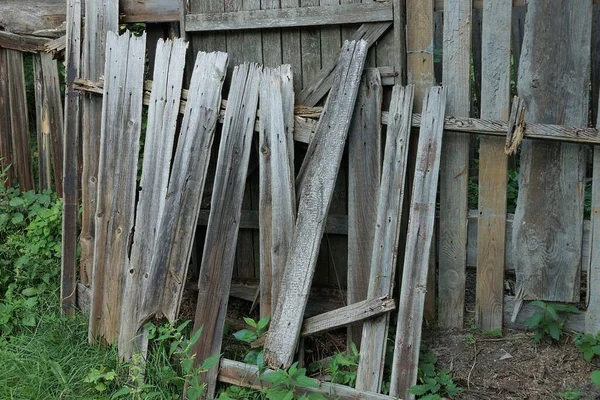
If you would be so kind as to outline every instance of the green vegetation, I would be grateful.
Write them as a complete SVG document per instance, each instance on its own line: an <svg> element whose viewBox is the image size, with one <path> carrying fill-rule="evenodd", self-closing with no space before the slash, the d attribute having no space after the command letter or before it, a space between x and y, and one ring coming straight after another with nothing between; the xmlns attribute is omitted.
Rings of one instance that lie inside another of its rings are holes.
<svg viewBox="0 0 600 400"><path fill-rule="evenodd" d="M424 400L441 400L446 397L451 398L465 391L456 385L451 376L448 369L439 371L436 368L437 357L431 352L426 352L421 354L419 362L418 373L418 384L410 388L409 392L417 396L417 398Z"/></svg>
<svg viewBox="0 0 600 400"><path fill-rule="evenodd" d="M567 387L564 392L559 392L554 394L559 398L570 400L577 400L585 396L586 394L587 393L581 391L575 390L569 387Z"/></svg>
<svg viewBox="0 0 600 400"><path fill-rule="evenodd" d="M559 341L563 333L564 320L568 314L579 313L579 311L575 306L563 304L549 304L538 300L530 302L530 304L539 308L541 310L536 312L524 321L527 328L534 331L533 339L535 343L539 343L543 340L549 344Z"/></svg>

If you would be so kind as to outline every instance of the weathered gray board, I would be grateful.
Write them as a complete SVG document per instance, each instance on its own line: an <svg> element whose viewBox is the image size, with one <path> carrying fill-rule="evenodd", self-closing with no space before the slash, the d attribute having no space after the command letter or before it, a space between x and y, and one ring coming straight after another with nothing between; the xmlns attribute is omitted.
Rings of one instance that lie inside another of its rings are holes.
<svg viewBox="0 0 600 400"><path fill-rule="evenodd" d="M98 166L99 162L101 118L102 110L102 99L94 96L84 96L82 103L81 130L81 142L82 146L81 197L82 209L80 242L81 246L80 267L80 281L88 286L91 282L94 255L95 237L95 218L97 203ZM90 0L85 2L85 21L82 46L81 77L93 81L98 81L104 74L105 49L107 32L118 32L118 0Z"/></svg>
<svg viewBox="0 0 600 400"><path fill-rule="evenodd" d="M414 400L414 395L409 393L408 389L417 383L417 375L428 273L429 267L430 247L433 241L438 180L439 176L446 94L444 88L436 87L428 90L424 96L422 110L423 117L420 132L410 210L400 296L390 392L391 396Z"/></svg>
<svg viewBox="0 0 600 400"><path fill-rule="evenodd" d="M239 227L239 222L257 109L262 67L256 64L244 64L234 69L222 133L211 203L211 208L201 265L199 283L199 292L194 327L194 331L203 326L202 339L195 344L193 351L197 362L220 354L230 286L234 263L235 249ZM218 365L205 373L203 381L207 383L206 396L212 399L215 390L218 372Z"/></svg>
<svg viewBox="0 0 600 400"><path fill-rule="evenodd" d="M78 232L77 225L79 205L78 161L79 157L80 99L80 92L75 90L73 86L75 78L79 76L81 57L81 0L67 0L67 22L65 102L64 137L64 160L63 169L64 173L63 186L62 252L61 263L61 307L63 314L73 315L77 304L76 292L77 278L77 242ZM0 84L2 75L0 67Z"/></svg>
<svg viewBox="0 0 600 400"><path fill-rule="evenodd" d="M484 137L480 139L479 161L478 242L479 246L476 288L476 321L480 329L485 330L501 329L503 317L504 278L507 193L507 157L504 152L504 139ZM511 25L512 7L510 3L485 0L482 19L482 72L480 105L481 118L508 120L510 103Z"/></svg>
<svg viewBox="0 0 600 400"><path fill-rule="evenodd" d="M378 195L376 220L371 222L375 225L374 242L370 262L370 270L368 298L392 295L394 287L403 200L404 196L406 171L414 94L413 86L402 87L397 85L393 89L390 107L390 122L388 126L380 188ZM360 359L357 373L356 388L379 393L381 389L389 321L389 313L363 323Z"/></svg>
<svg viewBox="0 0 600 400"><path fill-rule="evenodd" d="M467 208L468 169L469 153L469 135L454 133L448 133L444 141L442 153L440 183L440 235L439 258L439 298L443 299L439 304L438 312L439 324L443 327L462 327L463 321L466 270ZM471 66L471 24L472 4L471 0L444 0L444 9L443 85L447 90L447 116L465 117L469 115L471 93L470 88Z"/></svg>
<svg viewBox="0 0 600 400"><path fill-rule="evenodd" d="M260 251L260 316L269 316L275 307L286 259L291 242L296 213L295 206L294 172L293 159L293 80L291 66L286 65L275 69L264 69L260 93L259 168L260 183L259 187L260 197L259 207Z"/></svg>
<svg viewBox="0 0 600 400"><path fill-rule="evenodd" d="M38 186L39 190L51 190L52 186L52 168L50 144L50 136L46 119L46 129L42 129L44 124L42 120L45 112L47 118L47 107L44 111L43 90L44 84L40 55L35 53L32 58L33 70L33 81L35 100L35 110L36 120L37 142L38 164Z"/></svg>
<svg viewBox="0 0 600 400"><path fill-rule="evenodd" d="M360 89L354 111L353 117L348 136L349 159L348 186L348 282L347 289L348 305L367 299L368 289L369 269L375 234L375 223L377 215L376 199L379 189L381 170L381 114L383 95L380 72L376 69L369 69L362 76ZM362 324L355 324L348 328L348 343L355 343L359 348L362 334Z"/></svg>
<svg viewBox="0 0 600 400"><path fill-rule="evenodd" d="M147 275L143 275L144 297L142 311L138 323L148 318L153 314L164 315L172 321L175 320L180 303L191 252L194 235L216 127L222 87L227 67L227 53L209 53L199 52L196 59L184 115L173 161L164 210L159 225L155 249Z"/></svg>
<svg viewBox="0 0 600 400"><path fill-rule="evenodd" d="M185 64L185 55L188 44L181 39L164 41L160 39L156 46L152 89L148 111L148 119L144 143L143 163L135 221L135 227L130 258L125 272L118 347L120 358L128 360L137 349L135 340L140 324L140 314L143 303L143 295L151 282L162 287L162 282L144 280L145 274L151 275L150 269L153 255L157 249L157 241L166 201L167 189L176 128L179 115L179 104L181 96L183 75ZM170 218L177 218L172 214Z"/></svg>
<svg viewBox="0 0 600 400"><path fill-rule="evenodd" d="M588 305L585 322L585 332L593 334L600 332L600 146L595 146L593 152L594 152L593 159L591 213L591 246L588 252L590 261L589 266L587 292L588 299L586 299ZM596 125L600 127L600 116L599 114Z"/></svg>
<svg viewBox="0 0 600 400"><path fill-rule="evenodd" d="M568 302L580 300L580 272L582 252L583 214L585 165L585 149L578 145L541 143L524 140L521 149L519 192L513 227L513 243L516 255L517 286L522 288L525 298ZM572 126L585 126L588 122L592 2L588 0L546 2L542 0L531 0L528 5L525 27L524 48L536 50L522 53L519 69L518 91L527 106L526 120L531 122L561 124Z"/></svg>
<svg viewBox="0 0 600 400"><path fill-rule="evenodd" d="M0 48L0 167L4 171L6 171L6 181L9 186L13 186L15 177L14 168L7 168L15 163L13 163L12 138L10 124L10 104L8 100L8 93L9 79L6 55L7 50Z"/></svg>
<svg viewBox="0 0 600 400"><path fill-rule="evenodd" d="M89 322L89 340L93 342L103 336L110 345L118 339L122 285L126 270L134 225L137 168L142 117L142 106L145 58L145 34L139 37L133 36L128 32L120 36L110 31L107 35L107 48L104 75L105 77L99 155L98 205L95 220L95 243L92 282L92 298Z"/></svg>
<svg viewBox="0 0 600 400"><path fill-rule="evenodd" d="M299 335L303 315L316 264L317 253L324 231L325 221L331 201L335 179L339 169L356 97L368 47L365 41L353 42L344 44L340 60L340 67L319 122L315 137L309 146L308 152L312 162L303 166L303 183L299 192L298 215L292 241L292 246L288 255L277 306L271 324L269 336L265 344L265 359L269 365L289 367L292 362Z"/></svg>

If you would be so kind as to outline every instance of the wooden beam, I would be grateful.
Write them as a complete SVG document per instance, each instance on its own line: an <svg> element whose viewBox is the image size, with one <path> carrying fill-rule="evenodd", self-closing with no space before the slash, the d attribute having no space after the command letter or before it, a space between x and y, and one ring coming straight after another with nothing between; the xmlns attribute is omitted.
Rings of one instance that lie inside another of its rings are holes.
<svg viewBox="0 0 600 400"><path fill-rule="evenodd" d="M148 22L156 23L161 22L176 22L180 20L179 1L167 0L147 0L143 1L133 0L119 0L119 4L120 22L125 23Z"/></svg>
<svg viewBox="0 0 600 400"><path fill-rule="evenodd" d="M45 46L50 40L50 39L33 36L16 34L8 32L0 31L0 47L25 52L36 53L41 51L45 51Z"/></svg>
<svg viewBox="0 0 600 400"><path fill-rule="evenodd" d="M351 304L345 307L328 312L305 319L302 326L301 336L308 336L317 333L338 328L369 319L395 309L395 300L385 296L383 297L370 299Z"/></svg>
<svg viewBox="0 0 600 400"><path fill-rule="evenodd" d="M347 24L375 22L387 22L393 20L393 12L391 4L374 2L375 3L363 3L328 6L321 6L290 8L243 11L217 13L191 14L186 15L185 29L189 32L206 32L230 30L266 29Z"/></svg>

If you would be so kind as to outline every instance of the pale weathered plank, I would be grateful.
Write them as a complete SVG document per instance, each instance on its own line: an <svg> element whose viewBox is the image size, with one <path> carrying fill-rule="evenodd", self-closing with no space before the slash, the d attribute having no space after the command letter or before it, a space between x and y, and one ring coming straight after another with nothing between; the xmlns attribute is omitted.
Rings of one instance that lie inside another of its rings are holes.
<svg viewBox="0 0 600 400"><path fill-rule="evenodd" d="M415 111L420 112L425 92L434 84L433 53L434 46L433 45L434 24L433 15L434 0L407 0L406 5L406 24L407 33L406 37L407 55L407 82L414 85L415 91Z"/></svg>
<svg viewBox="0 0 600 400"><path fill-rule="evenodd" d="M81 197L82 209L80 242L81 246L80 267L80 276L81 282L87 285L91 284L95 236L95 215L97 203L97 192L99 153L102 106L102 99L84 96L82 100L81 133L82 154L81 189ZM104 74L106 39L107 31L118 32L118 0L91 0L85 2L85 23L82 38L81 78L98 81Z"/></svg>
<svg viewBox="0 0 600 400"><path fill-rule="evenodd" d="M258 390L272 385L271 383L260 379L263 374L269 374L275 372L268 369L260 374L257 366L246 364L240 362L227 359L222 359L220 363L219 381L230 384L252 388ZM344 385L322 382L315 380L318 384L318 388L296 387L296 391L298 395L316 393L320 394L328 398L343 400L392 400L392 397L375 393L357 390Z"/></svg>
<svg viewBox="0 0 600 400"><path fill-rule="evenodd" d="M524 299L539 299L551 301L578 301L580 294L580 272L582 249L584 187L586 150L581 146L568 144L536 143L525 140L521 148L519 194L513 227L513 243L517 257L517 286L523 289ZM587 124L589 106L590 48L592 5L590 0L548 2L537 0L530 0L525 25L524 49L535 45L536 51L523 52L519 69L518 96L524 100L527 108L526 121L560 124L574 126Z"/></svg>
<svg viewBox="0 0 600 400"><path fill-rule="evenodd" d="M95 241L92 283L92 298L89 322L89 340L94 341L103 336L110 345L117 340L119 331L122 285L127 269L130 248L134 225L137 170L141 129L146 36L135 37L128 32L120 36L110 31L107 35L107 44L104 91L99 154L98 200L95 225Z"/></svg>
<svg viewBox="0 0 600 400"><path fill-rule="evenodd" d="M372 200L378 196L381 169L381 114L383 95L383 89L378 69L368 69L362 76L360 88L348 136L349 159L348 184L348 276L347 293L348 305L367 299L370 260L373 249L377 211L376 202ZM348 328L348 343L355 343L359 348L362 334L362 324L355 324Z"/></svg>
<svg viewBox="0 0 600 400"><path fill-rule="evenodd" d="M423 101L423 122L420 129L418 149L410 210L400 296L390 392L391 396L414 400L414 395L409 393L408 389L417 383L417 374L428 272L429 268L430 247L433 240L438 180L439 176L446 94L442 87L435 87L426 92Z"/></svg>
<svg viewBox="0 0 600 400"><path fill-rule="evenodd" d="M282 63L292 65L293 79L293 86L296 94L302 89L302 60L301 37L300 28L288 28L281 31ZM294 8L300 6L300 0L280 0L281 8Z"/></svg>
<svg viewBox="0 0 600 400"><path fill-rule="evenodd" d="M180 1L166 0L147 0L143 1L131 0L119 0L119 11L121 18L121 22L125 23L144 22L150 22L154 23L161 22L170 22L179 21Z"/></svg>
<svg viewBox="0 0 600 400"><path fill-rule="evenodd" d="M338 328L368 319L396 309L394 300L388 297L372 298L354 303L342 308L331 311L305 319L302 326L301 335L306 336L321 332Z"/></svg>
<svg viewBox="0 0 600 400"><path fill-rule="evenodd" d="M368 47L365 41L345 43L340 62L341 67L334 83L317 128L317 133L308 150L312 162L303 166L299 196L297 220L281 286L279 300L271 323L270 334L265 345L265 360L272 366L290 367L298 340L303 315L316 264L317 253L324 230L324 223L330 206L334 183L339 169L356 97Z"/></svg>
<svg viewBox="0 0 600 400"><path fill-rule="evenodd" d="M189 99L181 126L166 196L166 201L157 236L155 249L147 275L143 274L145 291L142 311L139 322L154 314L163 315L172 321L176 318L182 294L194 236L217 120L216 110L221 100L221 91L227 67L227 53L207 53L201 52L197 55L189 91Z"/></svg>
<svg viewBox="0 0 600 400"><path fill-rule="evenodd" d="M61 277L61 308L63 314L72 315L75 311L76 302L77 262L77 244L78 232L77 225L79 206L78 161L80 122L79 114L80 98L80 92L75 90L73 84L80 71L81 37L81 0L68 0L67 5L67 28L65 81L64 155L63 168L64 173L63 186L63 198ZM2 80L1 61L0 63L0 93Z"/></svg>
<svg viewBox="0 0 600 400"><path fill-rule="evenodd" d="M158 246L156 242L160 231L159 225L163 218L176 128L178 119L187 44L181 39L164 41L159 39L156 48L153 77L153 85L148 112L147 126L145 135L142 171L136 212L133 242L131 253L124 278L123 291L123 303L119 336L119 354L122 359L129 359L134 352L138 350L135 339L141 324L140 314L143 303L143 295L148 288L148 284L162 286L163 282L143 280L145 274L151 275L152 257Z"/></svg>
<svg viewBox="0 0 600 400"><path fill-rule="evenodd" d="M375 2L374 3L334 5L246 11L227 12L215 14L209 13L202 14L198 13L188 14L186 18L186 31L191 32L204 32L230 30L284 28L358 23L393 21L392 4Z"/></svg>
<svg viewBox="0 0 600 400"><path fill-rule="evenodd" d="M479 154L479 195L478 240L479 248L477 266L475 321L482 330L502 329L504 285L504 263L506 228L507 157L504 153L504 141L500 138L481 138ZM482 49L481 118L490 119L497 118L503 120L508 119L510 100L511 36L511 24L512 8L509 3L485 0L482 19Z"/></svg>
<svg viewBox="0 0 600 400"><path fill-rule="evenodd" d="M195 330L203 327L202 340L196 343L193 350L197 362L220 354L230 285L233 269L236 243L238 234L242 200L245 185L257 107L262 68L256 64L244 64L235 68L229 97L219 150L219 155L211 204L211 208L201 265L199 285L199 293L194 326ZM214 367L203 375L207 386L206 395L211 398L214 394L219 367Z"/></svg>
<svg viewBox="0 0 600 400"><path fill-rule="evenodd" d="M5 53L7 65L8 85L8 95L7 99L10 111L10 129L12 141L12 156L13 166L19 185L20 191L29 191L35 188L35 180L33 172L29 136L30 136L25 81L25 76L23 60L23 53L15 50L6 49Z"/></svg>
<svg viewBox="0 0 600 400"><path fill-rule="evenodd" d="M6 172L5 178L7 186L12 187L15 183L15 176L14 167L8 167L13 165L12 138L10 125L11 121L10 104L8 100L9 96L8 92L9 82L7 59L7 50L0 48L0 168Z"/></svg>
<svg viewBox="0 0 600 400"><path fill-rule="evenodd" d="M368 297L392 296L398 255L398 247L404 194L413 101L413 85L405 87L394 86L390 107L390 122L388 126L381 181L377 203L377 215L375 224L374 247L371 255ZM357 373L357 389L379 392L381 388L389 320L389 315L384 315L364 323L360 353L360 360Z"/></svg>
<svg viewBox="0 0 600 400"><path fill-rule="evenodd" d="M588 251L582 245L582 251L583 255L589 254L589 263L583 260L583 266L589 265L587 281L587 309L585 321L585 332L595 334L600 332L600 146L595 146L593 158L592 185L591 212L591 245ZM600 126L600 114L597 118L597 126Z"/></svg>
<svg viewBox="0 0 600 400"><path fill-rule="evenodd" d="M462 327L464 308L467 224L467 200L469 145L469 135L454 133L447 133L444 142L442 154L440 182L440 235L439 258L439 322L442 327ZM443 82L447 92L447 114L451 116L465 117L469 115L470 106L471 40L471 0L461 0L455 1L445 0L444 23Z"/></svg>
<svg viewBox="0 0 600 400"><path fill-rule="evenodd" d="M38 171L38 188L41 190L50 190L52 186L52 169L50 145L50 138L47 125L44 130L42 119L45 111L43 99L44 95L43 88L43 76L41 64L41 60L38 54L32 55L33 73L33 82L35 101L36 127L37 135Z"/></svg>

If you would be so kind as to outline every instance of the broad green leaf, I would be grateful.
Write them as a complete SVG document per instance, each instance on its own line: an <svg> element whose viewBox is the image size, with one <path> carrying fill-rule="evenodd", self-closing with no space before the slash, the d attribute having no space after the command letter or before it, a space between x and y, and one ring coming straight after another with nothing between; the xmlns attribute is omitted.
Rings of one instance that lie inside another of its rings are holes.
<svg viewBox="0 0 600 400"><path fill-rule="evenodd" d="M12 224L16 225L21 224L24 220L24 215L20 213L15 213L17 214L14 214L11 220Z"/></svg>
<svg viewBox="0 0 600 400"><path fill-rule="evenodd" d="M257 325L257 329L260 330L264 329L265 328L269 325L270 319L270 317L269 316L265 316L258 321Z"/></svg>
<svg viewBox="0 0 600 400"><path fill-rule="evenodd" d="M600 387L600 370L594 370L591 374L591 379L594 384L598 387Z"/></svg>
<svg viewBox="0 0 600 400"><path fill-rule="evenodd" d="M202 333L202 327L200 327L194 334L190 340L189 343L190 345L194 345L199 339Z"/></svg>
<svg viewBox="0 0 600 400"><path fill-rule="evenodd" d="M16 207L24 205L25 202L24 202L23 198L19 197L14 197L9 201L9 205L12 207Z"/></svg>
<svg viewBox="0 0 600 400"><path fill-rule="evenodd" d="M94 387L96 391L101 392L107 391L106 390L107 388L105 384L101 382L98 382Z"/></svg>
<svg viewBox="0 0 600 400"><path fill-rule="evenodd" d="M428 392L429 389L428 386L424 385L414 385L408 389L408 392L417 396L421 396Z"/></svg>
<svg viewBox="0 0 600 400"><path fill-rule="evenodd" d="M281 370L277 370L269 373L266 373L261 376L261 380L275 384L278 384L284 381L285 377L285 373Z"/></svg>
<svg viewBox="0 0 600 400"><path fill-rule="evenodd" d="M216 356L210 357L204 360L200 367L201 370L208 370L212 368L218 364L220 360L220 354Z"/></svg>
<svg viewBox="0 0 600 400"><path fill-rule="evenodd" d="M543 313L537 312L532 315L532 316L528 318L524 321L525 323L526 328L531 329L535 329L540 324L544 317Z"/></svg>
<svg viewBox="0 0 600 400"><path fill-rule="evenodd" d="M30 288L32 287L24 289L21 293L23 294L23 295L28 297L33 296L37 294L38 294L38 292L36 288Z"/></svg>
<svg viewBox="0 0 600 400"><path fill-rule="evenodd" d="M301 375L297 377L295 381L297 386L304 387L318 388L319 387L319 383L315 380L304 375Z"/></svg>
<svg viewBox="0 0 600 400"><path fill-rule="evenodd" d="M32 327L33 327L37 324L36 323L35 315L33 314L27 313L29 314L25 314L21 320L21 324L25 326Z"/></svg>
<svg viewBox="0 0 600 400"><path fill-rule="evenodd" d="M258 327L258 323L251 318L247 317L245 317L243 318L247 325L248 325L256 329Z"/></svg>
<svg viewBox="0 0 600 400"><path fill-rule="evenodd" d="M254 332L247 329L244 329L234 333L234 337L238 340L249 343L253 342L257 340L257 336Z"/></svg>
<svg viewBox="0 0 600 400"><path fill-rule="evenodd" d="M560 328L557 324L553 323L549 323L547 326L548 332L553 339L557 341L560 339L561 334L561 330Z"/></svg>

